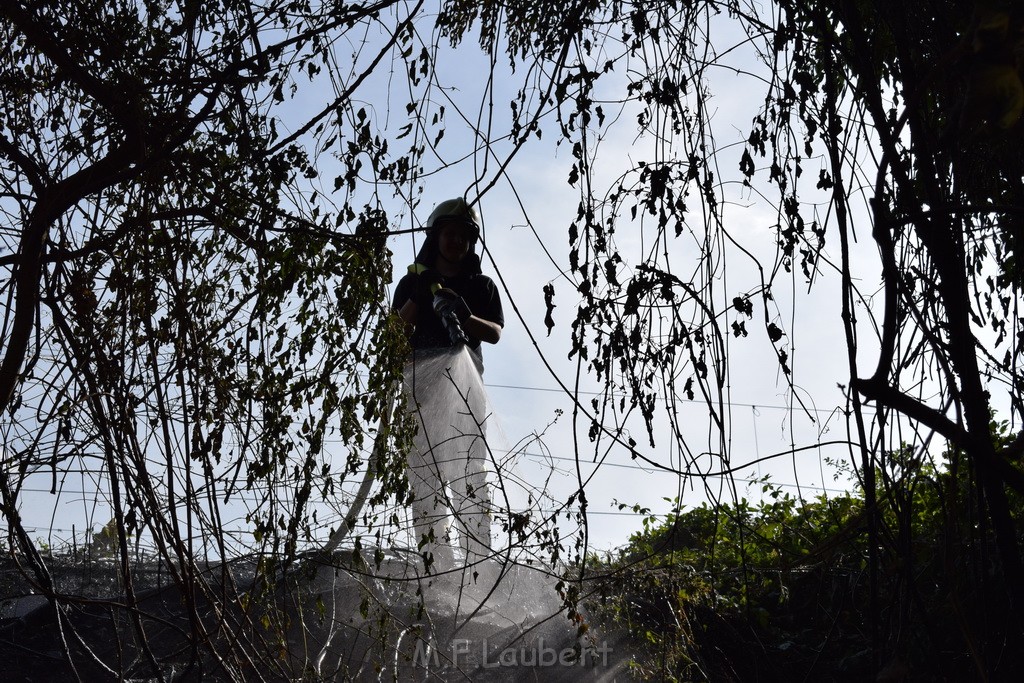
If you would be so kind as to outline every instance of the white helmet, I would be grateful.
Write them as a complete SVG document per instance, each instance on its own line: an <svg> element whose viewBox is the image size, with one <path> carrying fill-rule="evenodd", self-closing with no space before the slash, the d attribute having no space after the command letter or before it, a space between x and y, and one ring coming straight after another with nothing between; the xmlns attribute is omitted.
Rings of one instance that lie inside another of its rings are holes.
<svg viewBox="0 0 1024 683"><path fill-rule="evenodd" d="M439 227L450 221L458 222L471 230L472 236L469 246L469 251L463 263L463 267L466 272L477 274L481 272L479 257L475 254L475 246L480 234L479 218L475 208L468 203L465 199L460 197L439 202L426 221L426 238L419 251L416 262L431 267L438 254Z"/></svg>
<svg viewBox="0 0 1024 683"><path fill-rule="evenodd" d="M476 209L467 203L465 199L460 197L443 201L437 205L426 221L426 226L428 233L433 233L438 225L450 221L456 221L471 228L474 240L479 237L480 223Z"/></svg>

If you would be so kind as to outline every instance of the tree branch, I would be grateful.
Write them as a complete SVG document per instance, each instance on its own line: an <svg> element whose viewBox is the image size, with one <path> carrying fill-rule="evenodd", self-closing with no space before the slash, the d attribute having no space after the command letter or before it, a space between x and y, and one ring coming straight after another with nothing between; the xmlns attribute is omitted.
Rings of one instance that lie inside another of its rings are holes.
<svg viewBox="0 0 1024 683"><path fill-rule="evenodd" d="M89 194L114 183L122 171L132 163L135 155L128 145L122 144L96 163L80 170L41 194L22 231L22 237L17 254L18 259L14 279L16 289L11 332L6 342L6 353L0 366L0 412L6 410L12 399L27 352L29 342L35 323L40 294L39 289L49 231L55 221L70 207Z"/></svg>

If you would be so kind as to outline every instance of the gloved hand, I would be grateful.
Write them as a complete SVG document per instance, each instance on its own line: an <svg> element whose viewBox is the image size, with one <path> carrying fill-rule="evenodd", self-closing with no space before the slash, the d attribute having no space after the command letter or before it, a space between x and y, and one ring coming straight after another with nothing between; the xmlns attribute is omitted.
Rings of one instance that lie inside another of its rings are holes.
<svg viewBox="0 0 1024 683"><path fill-rule="evenodd" d="M472 314L471 310L463 298L453 290L446 288L441 288L435 294L433 304L435 310L439 315L443 315L445 311L451 311L458 319L460 323L464 323Z"/></svg>
<svg viewBox="0 0 1024 683"><path fill-rule="evenodd" d="M408 268L408 272L416 277L410 298L416 305L418 310L423 311L431 310L434 298L434 292L440 287L441 277L439 273L419 263L413 263Z"/></svg>

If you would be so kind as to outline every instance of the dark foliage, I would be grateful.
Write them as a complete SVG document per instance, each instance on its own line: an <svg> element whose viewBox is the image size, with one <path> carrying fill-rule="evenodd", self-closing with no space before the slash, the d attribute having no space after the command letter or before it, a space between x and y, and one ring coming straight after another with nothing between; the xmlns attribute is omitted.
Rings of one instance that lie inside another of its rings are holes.
<svg viewBox="0 0 1024 683"><path fill-rule="evenodd" d="M1000 563L993 529L977 523L984 517L962 452L949 451L938 466L907 463L912 449L888 454L887 462L904 464L877 477L899 485L878 490L878 515L887 531L885 547L892 549L878 575L879 614L871 615L865 499L863 495L844 495L800 501L765 481L763 503L693 508L637 533L618 555L595 563L608 576L598 580L602 618L638 634L636 667L648 677L661 680L759 681L923 681L1016 680L1024 669L1024 657L1007 636L1016 626L1016 610L1005 600L1007 579ZM879 667L874 663L871 623L876 617L890 656ZM1014 514L1024 513L1024 497L1011 497Z"/></svg>

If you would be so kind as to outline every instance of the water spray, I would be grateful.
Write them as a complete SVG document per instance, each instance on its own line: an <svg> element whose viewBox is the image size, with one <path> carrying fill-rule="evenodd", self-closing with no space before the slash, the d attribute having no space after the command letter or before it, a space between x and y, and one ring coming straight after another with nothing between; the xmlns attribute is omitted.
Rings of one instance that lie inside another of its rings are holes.
<svg viewBox="0 0 1024 683"><path fill-rule="evenodd" d="M333 531L321 551L324 556L330 555L341 543L354 526L369 495L372 485L376 478L376 460L381 457L382 451L390 432L390 423L397 398L398 390L397 385L391 392L385 409L381 416L379 431L374 443L363 480L355 496L348 512L339 528ZM431 291L434 295L433 308L440 318L456 350L467 345L469 341L456 314L447 304L446 300L437 294L442 288L438 282L431 285Z"/></svg>

